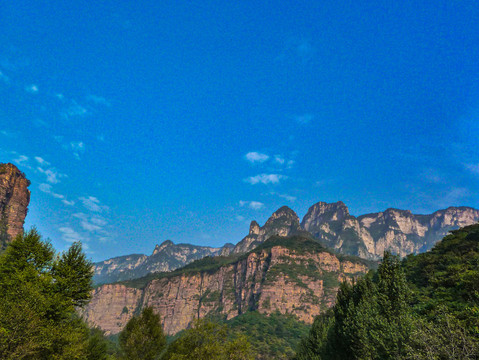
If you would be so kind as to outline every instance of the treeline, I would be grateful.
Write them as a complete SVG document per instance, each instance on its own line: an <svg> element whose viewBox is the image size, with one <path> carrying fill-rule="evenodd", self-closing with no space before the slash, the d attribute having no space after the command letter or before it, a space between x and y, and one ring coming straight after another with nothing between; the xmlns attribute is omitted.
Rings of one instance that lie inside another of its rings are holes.
<svg viewBox="0 0 479 360"><path fill-rule="evenodd" d="M176 360L184 359L211 360L253 360L255 356L252 348L245 336L232 334L225 325L206 320L198 321L191 328L184 331L179 337L168 344L162 329L159 316L150 308L145 308L140 314L129 321L119 336L119 345L107 339L99 329L90 329L78 313L89 301L92 288L92 263L86 258L80 243L73 243L69 250L61 254L57 254L49 242L43 241L37 231L33 229L13 241L0 256L0 359L5 360L23 359L30 360Z"/></svg>
<svg viewBox="0 0 479 360"><path fill-rule="evenodd" d="M387 252L377 271L373 271L352 285L343 282L338 293L336 305L328 312L316 318L307 338L303 339L294 360L368 359L479 359L479 224L454 231L440 242L429 252L418 255L412 255L401 261Z"/></svg>

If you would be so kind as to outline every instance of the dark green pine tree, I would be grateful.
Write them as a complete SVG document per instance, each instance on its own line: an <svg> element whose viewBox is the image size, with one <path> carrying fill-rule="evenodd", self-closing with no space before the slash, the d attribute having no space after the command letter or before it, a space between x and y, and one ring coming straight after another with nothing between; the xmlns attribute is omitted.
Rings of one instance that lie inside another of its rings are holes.
<svg viewBox="0 0 479 360"><path fill-rule="evenodd" d="M145 307L139 317L138 315L129 320L125 327L119 336L119 343L126 359L131 360L154 360L159 358L166 345L166 339L161 326L159 315L155 314L151 307Z"/></svg>

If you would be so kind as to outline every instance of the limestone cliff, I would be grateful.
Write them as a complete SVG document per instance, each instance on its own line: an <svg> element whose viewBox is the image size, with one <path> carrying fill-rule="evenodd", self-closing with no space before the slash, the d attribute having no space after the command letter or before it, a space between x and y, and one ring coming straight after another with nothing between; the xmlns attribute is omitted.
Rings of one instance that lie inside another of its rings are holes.
<svg viewBox="0 0 479 360"><path fill-rule="evenodd" d="M101 286L94 290L92 300L83 314L87 321L91 324L99 326L109 334L118 333L132 316L146 306L152 306L156 312L160 314L166 333L173 334L187 327L194 319L204 317L209 314L216 314L229 319L248 311L253 310L268 314L276 311L293 314L306 323L311 323L316 315L333 305L340 281L354 279L368 270L368 263L357 258L344 259L325 249L314 240L298 236L283 238L275 236L248 254L225 257L204 258L172 273L155 274L135 281Z"/></svg>
<svg viewBox="0 0 479 360"><path fill-rule="evenodd" d="M388 209L383 212L369 214L356 217L350 215L345 203L339 202L331 204L320 202L311 207L301 222L301 227L320 240L327 246L345 254L355 255L368 259L379 259L386 249L401 256L427 251L438 241L444 237L450 230L479 222L479 210L467 207L451 207L443 210L439 210L430 215L415 215L408 210Z"/></svg>
<svg viewBox="0 0 479 360"><path fill-rule="evenodd" d="M113 258L100 262L94 264L94 274L93 281L97 284L127 280L139 278L151 273L172 271L185 265L195 260L200 259L206 256L229 255L233 245L227 244L220 248L216 248L186 244L174 244L171 240L166 240L161 245L157 245L151 255L135 254Z"/></svg>
<svg viewBox="0 0 479 360"><path fill-rule="evenodd" d="M256 221L252 221L250 225L249 234L236 245L233 250L234 253L243 253L251 250L268 239L272 236L277 235L283 237L301 233L300 221L298 215L293 210L286 206L283 206L275 212L272 215L267 221L264 226L260 227Z"/></svg>
<svg viewBox="0 0 479 360"><path fill-rule="evenodd" d="M23 234L23 227L30 199L30 192L28 189L30 182L18 168L12 164L0 164L0 251L19 234Z"/></svg>

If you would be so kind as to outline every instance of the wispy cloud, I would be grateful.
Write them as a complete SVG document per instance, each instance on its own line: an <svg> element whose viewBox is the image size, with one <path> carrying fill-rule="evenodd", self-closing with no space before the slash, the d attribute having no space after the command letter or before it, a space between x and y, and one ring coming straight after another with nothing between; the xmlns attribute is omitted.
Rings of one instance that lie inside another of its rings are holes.
<svg viewBox="0 0 479 360"><path fill-rule="evenodd" d="M76 117L79 117L84 116L88 114L88 112L87 108L81 105L76 101L75 100L71 100L69 106L64 110L63 110L61 114L64 118L69 119Z"/></svg>
<svg viewBox="0 0 479 360"><path fill-rule="evenodd" d="M48 169L44 169L41 167L37 167L37 169L38 171L46 176L46 181L52 184L56 184L60 182L60 178L66 177L66 175L58 172L54 169L52 168Z"/></svg>
<svg viewBox="0 0 479 360"><path fill-rule="evenodd" d="M477 175L479 175L479 163L477 164L465 164L466 169L467 169L473 173Z"/></svg>
<svg viewBox="0 0 479 360"><path fill-rule="evenodd" d="M104 205L101 204L100 200L93 196L89 196L87 197L80 197L79 199L82 203L85 208L91 211L96 212L101 212L109 210L108 206Z"/></svg>
<svg viewBox="0 0 479 360"><path fill-rule="evenodd" d="M34 158L38 163L39 164L43 166L48 166L51 164L42 158L43 157L36 156Z"/></svg>
<svg viewBox="0 0 479 360"><path fill-rule="evenodd" d="M92 94L92 95L87 96L87 100L93 103L98 105L111 106L111 104L106 98L98 96Z"/></svg>
<svg viewBox="0 0 479 360"><path fill-rule="evenodd" d="M71 142L70 143L70 147L73 152L73 154L77 160L80 160L80 154L83 154L85 151L85 146L84 142L80 141L73 141Z"/></svg>
<svg viewBox="0 0 479 360"><path fill-rule="evenodd" d="M86 241L87 239L79 233L69 226L63 226L58 229L62 234L62 239L67 242Z"/></svg>
<svg viewBox="0 0 479 360"><path fill-rule="evenodd" d="M65 197L64 195L53 192L52 187L50 184L45 183L41 183L39 186L39 189L43 192L51 195L55 198L60 199L65 199Z"/></svg>
<svg viewBox="0 0 479 360"><path fill-rule="evenodd" d="M290 202L292 202L296 201L297 198L294 196L290 196L292 195L284 194L275 192L271 192L268 194L275 196L277 196L281 198L285 199Z"/></svg>
<svg viewBox="0 0 479 360"><path fill-rule="evenodd" d="M257 162L262 163L268 160L270 157L269 155L257 152L250 152L245 155L246 160L247 160L252 163L256 163Z"/></svg>
<svg viewBox="0 0 479 360"><path fill-rule="evenodd" d="M255 210L259 210L264 207L264 204L258 201L246 201L240 200L239 203L240 207L247 206L251 209Z"/></svg>
<svg viewBox="0 0 479 360"><path fill-rule="evenodd" d="M34 94L39 92L39 89L37 85L33 84L32 84L30 85L29 85L25 87L25 91L29 92L30 93Z"/></svg>
<svg viewBox="0 0 479 360"><path fill-rule="evenodd" d="M244 181L253 185L261 183L262 184L277 184L282 180L287 178L286 176L278 174L260 174L258 175L249 177L245 179L244 180Z"/></svg>
<svg viewBox="0 0 479 360"><path fill-rule="evenodd" d="M312 114L308 113L306 114L296 115L295 114L294 119L298 124L302 125L306 125L312 122L315 118L316 117Z"/></svg>
<svg viewBox="0 0 479 360"><path fill-rule="evenodd" d="M86 214L82 213L75 213L73 216L79 219L80 219L80 224L82 228L86 231L93 232L104 232L104 226L107 225L107 221L104 219L96 215L90 216Z"/></svg>
<svg viewBox="0 0 479 360"><path fill-rule="evenodd" d="M1 71L0 72L0 81L6 84L9 84L10 82L10 78L5 74Z"/></svg>
<svg viewBox="0 0 479 360"><path fill-rule="evenodd" d="M29 159L29 157L25 155L18 155L18 157L14 159L13 158L13 162L20 166L25 165L28 163Z"/></svg>

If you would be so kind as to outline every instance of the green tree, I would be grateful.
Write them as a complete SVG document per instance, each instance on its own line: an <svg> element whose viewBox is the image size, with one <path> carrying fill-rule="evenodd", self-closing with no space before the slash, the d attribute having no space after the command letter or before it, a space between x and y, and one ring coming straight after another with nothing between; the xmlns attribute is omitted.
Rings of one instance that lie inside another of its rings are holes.
<svg viewBox="0 0 479 360"><path fill-rule="evenodd" d="M408 303L410 292L405 276L398 258L386 252L382 261L376 273L370 273L352 285L345 283L341 284L333 311L334 317L327 315L323 315L316 319L308 337L302 341L296 356L297 359L396 359L405 358L410 334L414 327L412 313Z"/></svg>
<svg viewBox="0 0 479 360"><path fill-rule="evenodd" d="M0 359L45 359L52 360L71 359L88 359L89 328L78 316L76 310L88 301L91 288L92 265L82 252L80 243L74 243L68 251L57 256L50 243L42 241L41 237L36 230L32 229L14 240L0 256Z"/></svg>
<svg viewBox="0 0 479 360"><path fill-rule="evenodd" d="M155 314L151 307L145 307L139 317L137 316L131 318L119 336L119 340L120 346L127 360L151 360L158 359L166 345L166 339L161 326L159 315Z"/></svg>
<svg viewBox="0 0 479 360"><path fill-rule="evenodd" d="M170 344L166 352L161 359L164 360L188 360L192 359L199 360L253 360L254 356L250 345L245 336L238 336L233 339L228 339L228 330L226 326L207 320L197 320L190 329L185 330L183 334L176 340Z"/></svg>

